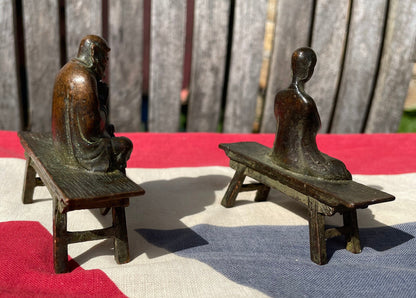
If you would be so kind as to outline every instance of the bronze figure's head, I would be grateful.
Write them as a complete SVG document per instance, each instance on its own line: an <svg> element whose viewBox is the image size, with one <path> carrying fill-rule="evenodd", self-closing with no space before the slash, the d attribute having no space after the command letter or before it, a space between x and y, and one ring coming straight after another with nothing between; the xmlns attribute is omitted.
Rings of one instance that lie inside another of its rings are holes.
<svg viewBox="0 0 416 298"><path fill-rule="evenodd" d="M102 38L98 36L94 35L86 35L81 41L79 47L77 58L78 59L87 65L87 66L96 76L98 80L103 78L108 61L108 53L110 49L106 41Z"/></svg>

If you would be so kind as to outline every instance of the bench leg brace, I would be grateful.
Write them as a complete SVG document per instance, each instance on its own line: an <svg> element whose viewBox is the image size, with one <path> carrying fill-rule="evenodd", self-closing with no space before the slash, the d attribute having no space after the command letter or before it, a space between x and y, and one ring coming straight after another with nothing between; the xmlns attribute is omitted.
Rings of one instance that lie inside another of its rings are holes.
<svg viewBox="0 0 416 298"><path fill-rule="evenodd" d="M113 207L112 210L113 222L113 226L115 230L114 241L114 256L117 263L121 264L129 262L130 259L129 254L129 250L127 230L126 224L125 207Z"/></svg>
<svg viewBox="0 0 416 298"><path fill-rule="evenodd" d="M257 190L255 198L255 202L259 202L266 201L270 191L270 187L266 186L267 185L263 185Z"/></svg>
<svg viewBox="0 0 416 298"><path fill-rule="evenodd" d="M57 198L53 198L54 211L53 218L53 251L54 265L55 273L65 273L69 271L68 260L68 253L67 230L67 214L59 211Z"/></svg>
<svg viewBox="0 0 416 298"><path fill-rule="evenodd" d="M221 203L223 206L228 208L234 206L236 198L240 190L245 178L246 177L245 172L246 167L241 166L237 169L229 185Z"/></svg>
<svg viewBox="0 0 416 298"><path fill-rule="evenodd" d="M30 157L27 157L26 159L25 176L24 180L22 196L22 200L23 204L28 204L33 203L33 200L34 188L38 186L44 186L43 182L42 181L39 177L36 177L36 171L33 166L33 162Z"/></svg>
<svg viewBox="0 0 416 298"><path fill-rule="evenodd" d="M352 211L343 213L344 228L345 227L346 227L347 232L345 236L347 242L346 249L351 252L356 254L361 252L361 249L359 233L358 226L356 209Z"/></svg>
<svg viewBox="0 0 416 298"><path fill-rule="evenodd" d="M322 265L326 264L327 262L326 240L325 235L325 215L318 212L318 205L316 201L309 198L308 202L309 220L310 248L311 260L317 264Z"/></svg>
<svg viewBox="0 0 416 298"><path fill-rule="evenodd" d="M23 188L22 199L23 204L29 204L33 202L33 197L34 189L36 186L36 172L34 168L32 166L32 162L30 158L27 158L26 160L25 175Z"/></svg>
<svg viewBox="0 0 416 298"><path fill-rule="evenodd" d="M68 259L68 246L69 242L79 242L77 241L71 241L67 231L67 213L61 213L58 208L58 204L56 199L54 199L54 208L53 231L53 239L54 243L53 247L54 267L56 273L64 273L69 272ZM115 259L118 264L121 264L129 262L129 251L125 211L125 207L113 207L113 223L114 253ZM106 238L109 236L100 236L96 239ZM89 231L82 231L81 233L86 233ZM91 241L95 239L87 239Z"/></svg>

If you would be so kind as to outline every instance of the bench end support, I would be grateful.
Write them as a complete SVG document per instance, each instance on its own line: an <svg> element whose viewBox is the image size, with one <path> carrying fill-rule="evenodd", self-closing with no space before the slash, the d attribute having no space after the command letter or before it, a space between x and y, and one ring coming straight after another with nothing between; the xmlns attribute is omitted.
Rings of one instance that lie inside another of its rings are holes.
<svg viewBox="0 0 416 298"><path fill-rule="evenodd" d="M55 197L53 200L54 209L53 220L53 249L54 265L55 273L65 273L69 272L68 259L68 253L67 230L67 214L59 212L58 202Z"/></svg>
<svg viewBox="0 0 416 298"><path fill-rule="evenodd" d="M245 172L245 167L239 167L236 171L231 181L230 182L226 192L223 198L221 203L223 207L229 208L234 206L238 193L239 193L244 181L245 177L246 177Z"/></svg>
<svg viewBox="0 0 416 298"><path fill-rule="evenodd" d="M326 239L325 236L325 216L317 211L319 207L317 202L313 199L309 198L308 202L309 220L310 249L311 259L314 262L319 265L323 265L327 263Z"/></svg>
<svg viewBox="0 0 416 298"><path fill-rule="evenodd" d="M343 216L344 226L348 228L348 232L345 235L346 240L347 242L346 249L351 252L355 254L361 253L361 249L359 233L356 208L354 210L347 212L343 213Z"/></svg>
<svg viewBox="0 0 416 298"><path fill-rule="evenodd" d="M114 256L117 263L120 264L128 263L130 260L128 239L126 223L125 208L123 207L113 207L112 213L113 217L113 225L115 229L114 242Z"/></svg>

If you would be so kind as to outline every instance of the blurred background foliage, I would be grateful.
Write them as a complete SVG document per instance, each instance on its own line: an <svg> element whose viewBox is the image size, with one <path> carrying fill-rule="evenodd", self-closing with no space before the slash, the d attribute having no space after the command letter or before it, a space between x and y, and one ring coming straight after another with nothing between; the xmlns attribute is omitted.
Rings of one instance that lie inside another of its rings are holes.
<svg viewBox="0 0 416 298"><path fill-rule="evenodd" d="M412 79L409 85L409 89L407 98L404 106L404 110L403 115L397 132L416 132L416 64L414 65Z"/></svg>

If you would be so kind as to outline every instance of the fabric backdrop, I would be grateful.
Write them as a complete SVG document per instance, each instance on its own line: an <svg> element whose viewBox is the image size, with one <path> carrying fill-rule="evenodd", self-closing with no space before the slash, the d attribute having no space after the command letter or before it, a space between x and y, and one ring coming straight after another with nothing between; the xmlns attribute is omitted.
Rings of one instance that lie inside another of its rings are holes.
<svg viewBox="0 0 416 298"><path fill-rule="evenodd" d="M272 191L267 202L253 202L254 192L239 193L235 208L225 208L219 205L234 171L228 167L228 159L218 145L223 142L254 141L272 147L274 135L187 133L179 134L123 133L134 142L134 149L126 174L145 189L146 195L130 199L130 205L126 210L131 260L129 264L117 265L114 260L112 240L93 241L69 245L71 273L54 275L52 253L52 199L45 187L36 187L33 204L23 205L21 199L25 163L23 150L15 132L1 131L0 139L0 295L16 297L32 296L163 297L316 297L323 296L410 297L416 294L416 134L334 135L318 135L318 145L322 151L344 161L356 181L392 194L396 197L396 201L375 205L357 212L363 249L361 254L352 254L346 251L343 237L327 240L329 263L321 267L310 261L307 211L304 206L276 191ZM80 230L93 229L111 225L111 216L101 216L97 210L71 211L68 216L68 230ZM327 217L327 225L341 225L341 216Z"/></svg>

